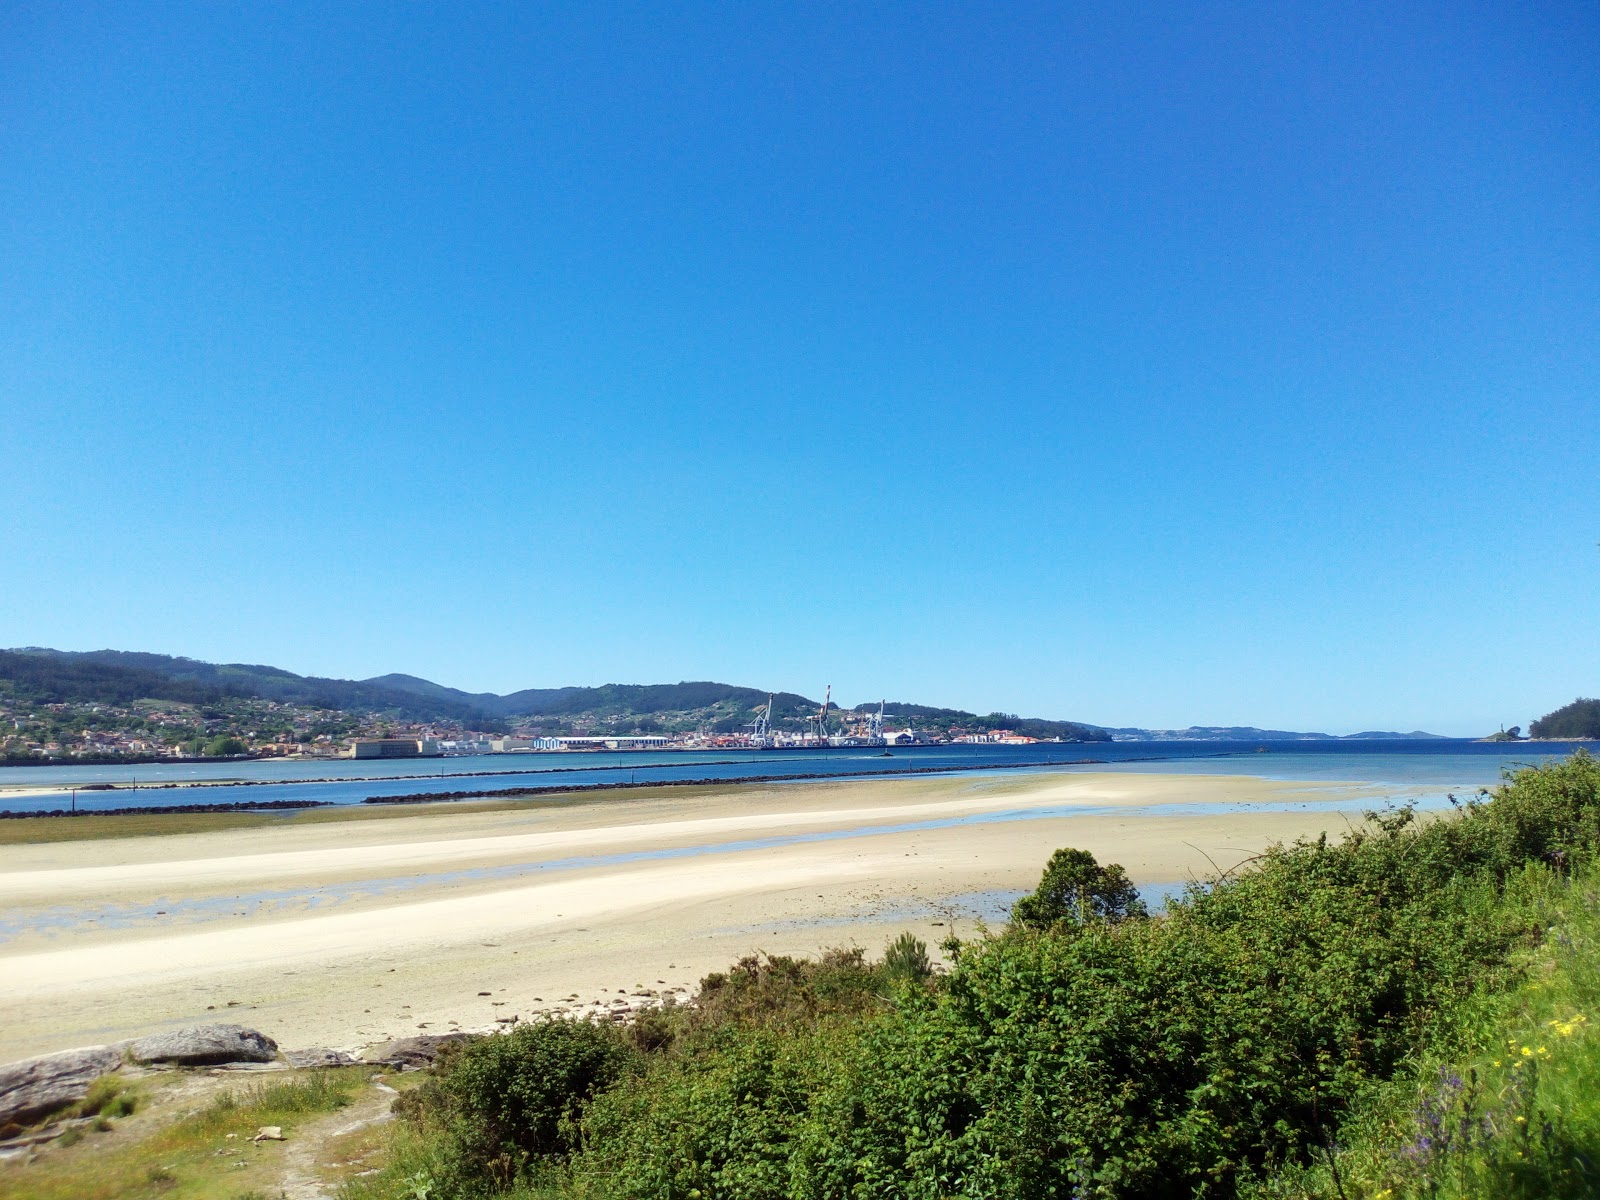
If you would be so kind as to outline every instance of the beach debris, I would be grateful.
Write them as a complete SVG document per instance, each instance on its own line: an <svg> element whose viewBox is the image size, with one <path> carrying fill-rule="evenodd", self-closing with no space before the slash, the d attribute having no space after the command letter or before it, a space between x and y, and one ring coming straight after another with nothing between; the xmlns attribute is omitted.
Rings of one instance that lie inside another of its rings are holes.
<svg viewBox="0 0 1600 1200"><path fill-rule="evenodd" d="M283 1141L287 1140L280 1126L261 1126L251 1140L257 1143L264 1141Z"/></svg>
<svg viewBox="0 0 1600 1200"><path fill-rule="evenodd" d="M209 1065L243 1062L271 1063L277 1056L277 1042L259 1032L238 1025L219 1024L186 1028L137 1039L130 1047L130 1057L142 1064Z"/></svg>
<svg viewBox="0 0 1600 1200"><path fill-rule="evenodd" d="M54 1111L84 1099L94 1079L121 1066L123 1043L75 1049L0 1066L0 1127L26 1125Z"/></svg>

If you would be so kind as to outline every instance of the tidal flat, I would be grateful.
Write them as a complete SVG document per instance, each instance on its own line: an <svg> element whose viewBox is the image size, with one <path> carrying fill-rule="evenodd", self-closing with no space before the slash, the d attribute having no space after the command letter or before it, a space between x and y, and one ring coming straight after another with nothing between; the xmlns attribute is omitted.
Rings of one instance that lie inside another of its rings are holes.
<svg viewBox="0 0 1600 1200"><path fill-rule="evenodd" d="M492 1028L541 1013L596 1011L690 993L701 977L755 951L809 955L829 946L858 944L874 952L905 928L934 946L1002 917L1009 898L1034 885L1051 850L1069 844L1125 866L1135 882L1160 892L1232 867L1279 840L1339 833L1387 794L1376 785L1217 776L1077 772L730 786L375 809L319 809L281 814L192 814L13 821L0 830L0 1061L222 1018L259 1028L288 1048L318 1044L350 1049L410 1033Z"/></svg>

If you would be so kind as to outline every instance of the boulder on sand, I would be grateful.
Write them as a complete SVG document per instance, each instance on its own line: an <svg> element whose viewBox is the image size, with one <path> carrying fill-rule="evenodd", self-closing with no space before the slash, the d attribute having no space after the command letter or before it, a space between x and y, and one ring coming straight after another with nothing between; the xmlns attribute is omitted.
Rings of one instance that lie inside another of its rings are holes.
<svg viewBox="0 0 1600 1200"><path fill-rule="evenodd" d="M469 1041L469 1035L461 1032L433 1035L421 1035L393 1040L367 1049L363 1055L363 1062L375 1064L386 1064L405 1070L413 1070L431 1065L444 1045Z"/></svg>
<svg viewBox="0 0 1600 1200"><path fill-rule="evenodd" d="M277 1045L274 1040L256 1031L237 1025L220 1024L187 1028L138 1039L131 1044L130 1051L135 1061L146 1064L209 1065L239 1062L271 1062L276 1058Z"/></svg>
<svg viewBox="0 0 1600 1200"><path fill-rule="evenodd" d="M0 1127L28 1124L57 1110L84 1099L93 1081L100 1076L119 1067L122 1061L121 1045L107 1045L70 1050L0 1066Z"/></svg>

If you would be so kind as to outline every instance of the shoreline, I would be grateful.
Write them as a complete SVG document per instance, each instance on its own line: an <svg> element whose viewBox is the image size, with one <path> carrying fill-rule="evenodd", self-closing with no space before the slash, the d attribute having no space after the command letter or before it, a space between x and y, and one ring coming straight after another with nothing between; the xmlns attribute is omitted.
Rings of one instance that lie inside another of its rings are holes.
<svg viewBox="0 0 1600 1200"><path fill-rule="evenodd" d="M529 797L583 792L718 785L762 785L771 783L904 777L1091 766L1104 766L1169 761L1164 755L1111 761L1099 759L1044 760L1013 763L949 764L938 766L667 780L652 780L591 784L557 784L493 789L428 792L363 798L358 801L271 801L129 807L114 809L41 810L21 811L0 808L0 819L193 812L246 811L298 807L356 807L363 805L448 803L461 800ZM525 772L481 772L469 774L297 780L233 781L156 784L130 788L102 784L76 790L102 795L114 791L163 790L167 789L333 783L382 783L423 778L465 778L505 774L516 775ZM549 772L621 770L615 767L556 768ZM1197 757L1229 757L1217 754Z"/></svg>

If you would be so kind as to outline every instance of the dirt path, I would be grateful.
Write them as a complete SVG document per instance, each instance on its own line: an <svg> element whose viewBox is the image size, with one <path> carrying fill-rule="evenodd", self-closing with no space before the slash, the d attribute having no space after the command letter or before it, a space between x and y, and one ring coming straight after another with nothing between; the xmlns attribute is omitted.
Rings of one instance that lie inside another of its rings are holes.
<svg viewBox="0 0 1600 1200"><path fill-rule="evenodd" d="M375 1145L370 1133L392 1118L390 1109L397 1092L377 1073L350 1106L299 1127L285 1147L282 1175L273 1189L281 1194L281 1200L334 1200L340 1180L365 1168Z"/></svg>

